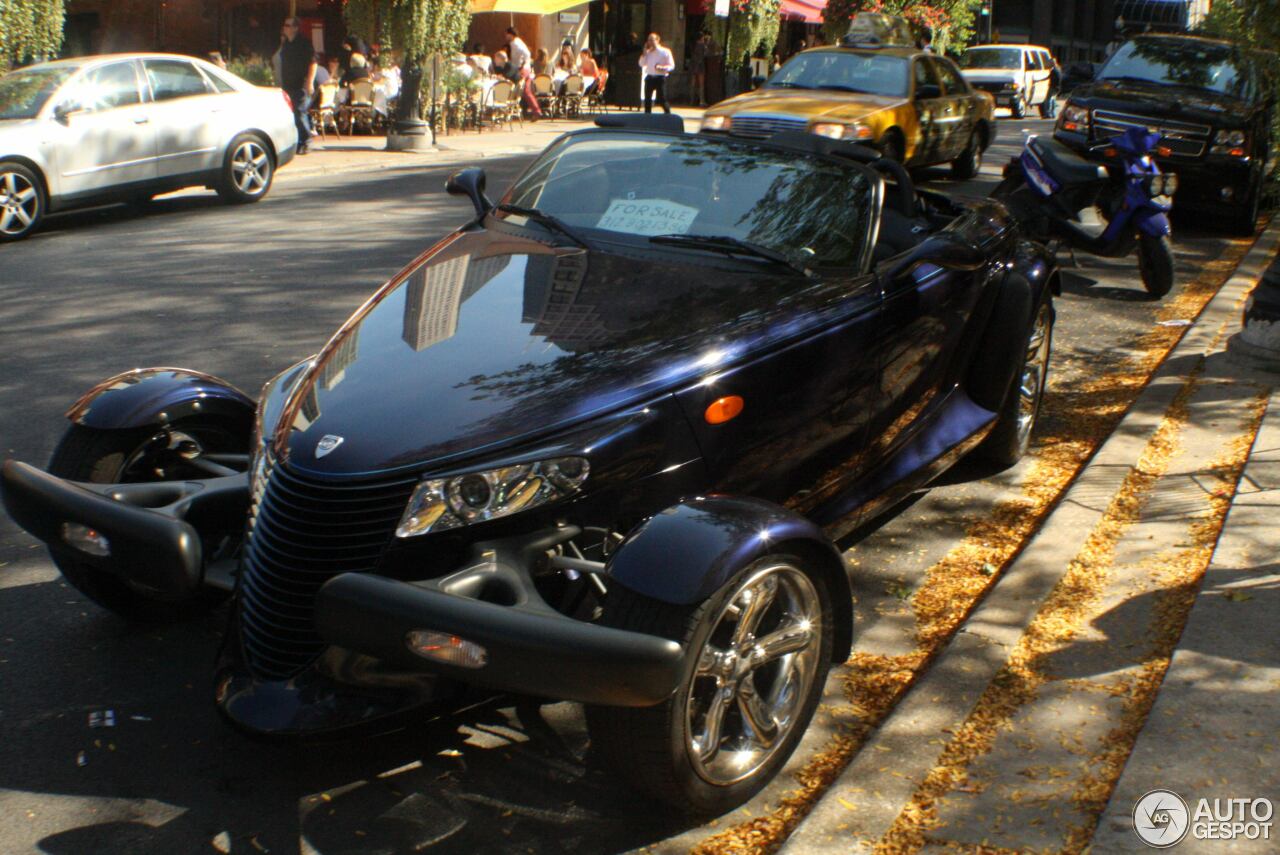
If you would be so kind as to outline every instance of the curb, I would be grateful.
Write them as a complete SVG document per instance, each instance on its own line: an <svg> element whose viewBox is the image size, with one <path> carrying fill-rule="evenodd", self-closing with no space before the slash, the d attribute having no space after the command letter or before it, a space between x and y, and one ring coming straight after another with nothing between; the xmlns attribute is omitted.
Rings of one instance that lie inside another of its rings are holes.
<svg viewBox="0 0 1280 855"><path fill-rule="evenodd" d="M783 855L834 851L869 852L886 834L938 760L938 741L923 738L947 728L960 727L1080 548L1080 531L1090 531L1104 515L1095 497L1115 494L1124 478L1158 428L1174 398L1229 323L1238 321L1240 305L1280 244L1279 217L1257 239L1231 275L1150 378L1147 386L1019 555L926 672L858 752L781 847ZM885 758L892 758L892 774L885 773Z"/></svg>

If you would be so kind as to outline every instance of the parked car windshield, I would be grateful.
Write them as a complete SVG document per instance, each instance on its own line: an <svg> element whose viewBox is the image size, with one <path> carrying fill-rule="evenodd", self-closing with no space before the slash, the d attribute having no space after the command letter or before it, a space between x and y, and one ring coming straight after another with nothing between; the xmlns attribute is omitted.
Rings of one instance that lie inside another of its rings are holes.
<svg viewBox="0 0 1280 855"><path fill-rule="evenodd" d="M1135 39L1121 46L1098 73L1098 80L1143 80L1164 85L1184 86L1210 90L1242 98L1249 96L1249 80L1244 57L1229 45L1191 40L1165 39Z"/></svg>
<svg viewBox="0 0 1280 855"><path fill-rule="evenodd" d="M34 118L57 89L76 69L68 65L42 68L19 69L0 77L0 120Z"/></svg>
<svg viewBox="0 0 1280 855"><path fill-rule="evenodd" d="M974 48L966 51L961 60L961 66L965 68L1004 69L1022 70L1021 50L993 48Z"/></svg>
<svg viewBox="0 0 1280 855"><path fill-rule="evenodd" d="M874 214L872 182L861 168L797 153L723 139L628 132L592 132L565 138L548 149L513 187L507 202L549 214L582 236L645 243L657 236L713 237L745 242L785 256L791 263L806 266L855 266L862 260ZM662 244L672 251L693 251L685 240L685 250Z"/></svg>
<svg viewBox="0 0 1280 855"><path fill-rule="evenodd" d="M829 89L892 96L906 97L908 90L908 61L904 57L836 50L801 53L792 58L767 81L765 88Z"/></svg>

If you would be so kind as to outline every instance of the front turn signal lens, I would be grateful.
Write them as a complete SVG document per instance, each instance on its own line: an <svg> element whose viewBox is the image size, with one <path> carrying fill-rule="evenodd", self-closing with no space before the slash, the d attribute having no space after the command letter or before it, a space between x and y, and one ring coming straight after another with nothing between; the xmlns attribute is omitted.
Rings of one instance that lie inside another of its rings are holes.
<svg viewBox="0 0 1280 855"><path fill-rule="evenodd" d="M413 630L406 634L406 645L411 652L423 658L444 664L471 669L479 669L487 664L487 651L483 646L455 635L431 630Z"/></svg>
<svg viewBox="0 0 1280 855"><path fill-rule="evenodd" d="M109 539L96 529L76 523L65 522L61 527L61 535L64 542L76 549L86 554L97 557L109 557L111 552Z"/></svg>
<svg viewBox="0 0 1280 855"><path fill-rule="evenodd" d="M733 395L719 398L711 403L706 409L704 415L705 420L708 424L717 425L730 421L741 413L744 407L744 399L739 396Z"/></svg>

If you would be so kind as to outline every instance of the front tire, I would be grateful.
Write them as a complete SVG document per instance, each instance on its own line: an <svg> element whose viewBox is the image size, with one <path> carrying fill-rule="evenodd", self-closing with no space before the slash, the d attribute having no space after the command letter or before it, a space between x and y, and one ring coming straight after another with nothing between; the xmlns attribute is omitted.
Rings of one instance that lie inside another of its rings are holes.
<svg viewBox="0 0 1280 855"><path fill-rule="evenodd" d="M232 453L244 451L248 437L239 438L229 426L209 418L197 417L179 420L166 428L151 426L134 429L101 429L72 424L53 453L48 468L49 473L69 480L103 484L127 482L133 483L209 476L192 467L191 461L205 453ZM51 546L52 559L68 582L91 601L130 621L153 623L187 619L204 613L225 600L226 593L207 589L186 600L166 600L81 560L74 550Z"/></svg>
<svg viewBox="0 0 1280 855"><path fill-rule="evenodd" d="M1027 104L1024 96L1018 95L1014 99L1010 107L1012 117L1018 119L1023 119L1027 111Z"/></svg>
<svg viewBox="0 0 1280 855"><path fill-rule="evenodd" d="M1139 268L1144 287L1151 296L1158 299L1168 294L1174 283L1174 257L1170 239L1168 235L1157 237L1142 235L1138 242Z"/></svg>
<svg viewBox="0 0 1280 855"><path fill-rule="evenodd" d="M42 183L33 170L23 164L11 161L2 161L0 165L0 242L15 241L25 238L39 226L47 210L47 200Z"/></svg>
<svg viewBox="0 0 1280 855"><path fill-rule="evenodd" d="M231 203L242 204L257 202L266 196L273 182L275 169L275 160L267 143L257 134L248 133L237 136L228 147L220 179L216 190L223 199Z"/></svg>
<svg viewBox="0 0 1280 855"><path fill-rule="evenodd" d="M1251 237L1255 234L1260 207L1260 201L1262 193L1262 181L1260 180L1251 186L1249 195L1241 209L1232 216L1231 229L1236 236Z"/></svg>
<svg viewBox="0 0 1280 855"><path fill-rule="evenodd" d="M797 555L778 553L754 561L703 603L678 607L614 586L604 604L603 624L679 640L688 652L682 682L673 696L660 705L644 708L588 707L587 720L595 755L635 788L687 815L719 815L747 801L773 778L794 751L815 711L830 663L833 633L830 594L818 571Z"/></svg>
<svg viewBox="0 0 1280 855"><path fill-rule="evenodd" d="M1049 356L1051 352L1054 315L1051 298L1047 290L1037 308L1028 332L1022 360L999 412L996 424L977 450L978 456L1005 469L1014 465L1026 454L1039 413L1047 380Z"/></svg>

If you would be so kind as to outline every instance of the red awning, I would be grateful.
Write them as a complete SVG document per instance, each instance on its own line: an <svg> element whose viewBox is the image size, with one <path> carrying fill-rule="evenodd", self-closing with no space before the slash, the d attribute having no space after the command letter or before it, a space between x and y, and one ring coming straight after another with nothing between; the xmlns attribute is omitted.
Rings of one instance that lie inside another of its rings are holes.
<svg viewBox="0 0 1280 855"><path fill-rule="evenodd" d="M781 14L784 19L797 20L812 24L822 24L822 11L825 7L827 0L781 0Z"/></svg>

